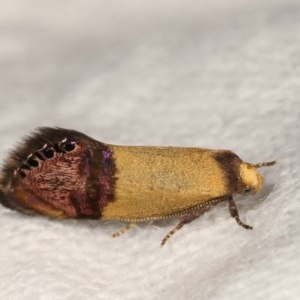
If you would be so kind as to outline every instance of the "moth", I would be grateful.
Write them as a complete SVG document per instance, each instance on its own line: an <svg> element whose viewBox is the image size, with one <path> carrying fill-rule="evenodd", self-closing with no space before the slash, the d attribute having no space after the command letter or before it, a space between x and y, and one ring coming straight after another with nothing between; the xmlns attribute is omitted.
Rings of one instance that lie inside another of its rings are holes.
<svg viewBox="0 0 300 300"><path fill-rule="evenodd" d="M1 170L0 183L0 202L7 207L28 214L36 213L55 218L80 218L123 221L129 223L112 236L116 237L125 232L136 223L176 217L180 220L176 227L168 233L162 241L161 246L177 231L186 224L194 220L220 202L227 201L231 215L239 225L247 229L253 228L240 220L238 211L232 196L251 190L255 193L259 192L263 184L263 178L257 168L274 165L275 161L253 164L242 161L236 154L227 150L213 150L198 148L140 146L119 146L102 143L80 132L59 128L42 127L26 138L8 157Z"/></svg>

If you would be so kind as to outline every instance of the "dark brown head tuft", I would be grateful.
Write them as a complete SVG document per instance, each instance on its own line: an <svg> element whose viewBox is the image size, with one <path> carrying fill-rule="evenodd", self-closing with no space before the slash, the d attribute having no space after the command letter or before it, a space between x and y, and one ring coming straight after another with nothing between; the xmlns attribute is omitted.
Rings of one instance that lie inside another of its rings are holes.
<svg viewBox="0 0 300 300"><path fill-rule="evenodd" d="M241 165L242 161L234 152L223 150L225 151L217 151L215 155L215 159L220 165L224 173L227 183L227 187L229 192L233 194L234 193L240 189L241 181L239 173L240 163Z"/></svg>

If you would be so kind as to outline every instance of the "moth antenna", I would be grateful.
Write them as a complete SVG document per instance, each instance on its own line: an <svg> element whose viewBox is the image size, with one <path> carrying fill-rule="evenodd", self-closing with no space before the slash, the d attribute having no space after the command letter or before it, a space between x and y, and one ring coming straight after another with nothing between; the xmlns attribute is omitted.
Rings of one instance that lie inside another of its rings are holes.
<svg viewBox="0 0 300 300"><path fill-rule="evenodd" d="M278 162L274 161L269 161L271 162L264 162L256 164L253 165L257 168L272 166L276 164Z"/></svg>

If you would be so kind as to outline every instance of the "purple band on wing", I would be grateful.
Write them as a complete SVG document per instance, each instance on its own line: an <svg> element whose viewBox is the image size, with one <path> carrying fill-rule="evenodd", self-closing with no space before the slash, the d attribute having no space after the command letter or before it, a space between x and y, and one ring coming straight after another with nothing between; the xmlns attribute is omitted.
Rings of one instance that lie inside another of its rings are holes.
<svg viewBox="0 0 300 300"><path fill-rule="evenodd" d="M102 150L102 166L99 180L100 182L100 207L102 208L106 206L108 202L112 200L113 193L114 187L114 164L111 150L107 148L108 149Z"/></svg>

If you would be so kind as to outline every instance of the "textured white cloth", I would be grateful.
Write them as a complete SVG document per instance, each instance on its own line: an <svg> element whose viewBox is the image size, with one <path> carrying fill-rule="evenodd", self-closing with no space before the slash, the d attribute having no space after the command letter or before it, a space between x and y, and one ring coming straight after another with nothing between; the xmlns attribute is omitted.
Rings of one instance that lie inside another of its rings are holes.
<svg viewBox="0 0 300 300"><path fill-rule="evenodd" d="M242 220L254 226L254 231L243 230L230 216L226 204L222 204L176 233L163 249L158 248L161 240L178 221L157 222L139 225L123 236L113 240L109 236L124 224L116 222L80 221L59 221L41 217L29 217L0 207L0 300L39 299L43 300L122 299L232 299L300 299L300 164L299 160L300 92L300 1L198 0L110 1L14 0L0 2L0 127L1 145L0 154L2 162L19 139L38 126L59 126L81 131L99 140L117 144L190 146L232 150L245 160L253 163L276 159L279 163L275 167L262 169L266 179L262 192L256 196L237 197L237 204Z"/></svg>

